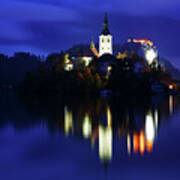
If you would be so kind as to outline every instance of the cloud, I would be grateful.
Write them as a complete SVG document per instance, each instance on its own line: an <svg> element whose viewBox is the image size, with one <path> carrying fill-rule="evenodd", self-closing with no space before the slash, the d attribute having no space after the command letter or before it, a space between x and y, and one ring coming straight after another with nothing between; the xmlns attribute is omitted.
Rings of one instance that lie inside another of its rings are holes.
<svg viewBox="0 0 180 180"><path fill-rule="evenodd" d="M76 20L80 18L79 14L75 11L71 9L67 8L44 4L38 3L29 2L25 2L7 1L8 2L3 1L1 4L0 18L3 20L17 21L54 21L67 22Z"/></svg>
<svg viewBox="0 0 180 180"><path fill-rule="evenodd" d="M19 40L23 40L27 39L32 38L32 34L23 29L23 27L19 24L15 22L7 21L0 21L0 28L1 26L0 33L0 39L4 39Z"/></svg>

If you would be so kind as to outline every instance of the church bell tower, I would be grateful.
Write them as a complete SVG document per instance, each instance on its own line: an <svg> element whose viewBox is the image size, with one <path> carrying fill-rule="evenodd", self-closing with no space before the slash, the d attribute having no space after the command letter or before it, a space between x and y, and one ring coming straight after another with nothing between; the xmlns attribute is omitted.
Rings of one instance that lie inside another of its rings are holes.
<svg viewBox="0 0 180 180"><path fill-rule="evenodd" d="M103 25L104 27L100 36L99 37L99 55L101 56L105 54L111 54L112 56L113 52L112 38L112 34L111 36L109 29L108 24L107 12L105 15L104 25L103 23Z"/></svg>

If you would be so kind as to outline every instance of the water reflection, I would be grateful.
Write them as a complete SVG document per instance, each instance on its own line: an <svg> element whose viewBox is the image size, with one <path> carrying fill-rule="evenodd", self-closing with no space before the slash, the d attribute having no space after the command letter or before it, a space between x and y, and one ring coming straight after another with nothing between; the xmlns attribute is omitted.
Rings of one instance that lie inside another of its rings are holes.
<svg viewBox="0 0 180 180"><path fill-rule="evenodd" d="M173 112L173 96L171 94L169 97L169 114L172 114Z"/></svg>
<svg viewBox="0 0 180 180"><path fill-rule="evenodd" d="M158 133L159 124L161 124L164 118L168 116L166 109L169 108L169 114L173 114L173 98L177 99L180 97L174 97L171 95L167 98L160 98L160 101L156 96L154 101L153 99L134 104L123 104L120 99L117 101L110 99L99 98L95 101L88 101L87 106L79 104L74 109L70 102L71 110L67 110L67 106L65 109L65 124L64 129L66 136L71 128L73 133L73 120L75 121L76 135L82 134L82 137L87 140L90 139L91 146L94 147L97 141L98 146L98 150L99 158L102 162L107 163L113 159L113 148L115 143L117 143L114 137L118 137L120 143L126 143L126 153L130 156L135 155L139 155L143 156L147 153L152 153L155 145L155 141ZM177 100L177 106L179 101Z"/></svg>
<svg viewBox="0 0 180 180"><path fill-rule="evenodd" d="M72 136L76 137L80 141L85 141L89 144L93 151L97 153L100 162L107 164L117 157L117 147L121 147L122 155L130 158L137 156L146 156L146 154L152 153L156 148L157 139L159 130L164 122L168 120L168 116L173 114L180 105L180 97L171 95L164 97L158 96L145 99L129 99L113 97L109 98L90 98L80 99L76 98L56 99L46 99L42 102L29 100L23 102L25 107L24 110L28 112L28 118L23 116L22 109L18 110L14 109L11 113L7 113L7 109L9 110L11 105L11 101L7 104L7 108L1 100L0 105L3 111L10 116L12 114L21 114L22 118L16 117L18 118L11 117L3 118L3 114L1 113L2 120L1 118L0 126L11 125L16 129L22 129L36 127L42 128L41 124L43 123L50 133L60 132L64 134L63 136L73 139ZM2 97L6 103L8 102L6 98Z"/></svg>
<svg viewBox="0 0 180 180"><path fill-rule="evenodd" d="M92 135L92 123L89 116L88 115L87 113L84 118L82 127L83 137L86 139L90 138Z"/></svg>

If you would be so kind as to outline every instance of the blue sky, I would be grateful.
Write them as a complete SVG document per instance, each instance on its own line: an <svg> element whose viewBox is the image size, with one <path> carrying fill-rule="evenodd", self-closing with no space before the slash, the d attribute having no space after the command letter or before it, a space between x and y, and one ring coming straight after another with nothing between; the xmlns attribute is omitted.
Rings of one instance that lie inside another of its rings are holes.
<svg viewBox="0 0 180 180"><path fill-rule="evenodd" d="M38 54L45 54L59 51L62 49L66 49L77 43L89 43L91 39L98 40L98 36L102 29L102 23L104 16L104 12L108 12L109 16L110 29L115 43L123 44L128 37L146 38L152 40L159 50L160 54L170 59L172 62L180 67L180 49L179 45L180 39L180 0L174 0L173 1L167 0L112 0L53 0L0 0L0 53L3 53L11 55L15 51L29 51Z"/></svg>

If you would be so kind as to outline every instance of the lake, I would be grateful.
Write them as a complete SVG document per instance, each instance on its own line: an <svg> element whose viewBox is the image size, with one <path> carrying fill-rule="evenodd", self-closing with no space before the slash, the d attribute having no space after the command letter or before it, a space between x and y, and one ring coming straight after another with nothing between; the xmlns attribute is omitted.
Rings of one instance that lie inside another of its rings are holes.
<svg viewBox="0 0 180 180"><path fill-rule="evenodd" d="M80 180L101 179L119 179L142 180L169 179L173 180L180 179L180 172L179 168L180 160L180 146L179 142L180 134L180 97L176 95L168 95L148 97L142 99L122 97L91 97L87 98L69 97L48 97L38 100L35 98L19 98L15 92L2 90L0 94L0 179L5 180L11 180L15 179L22 180L43 180L76 179Z"/></svg>

